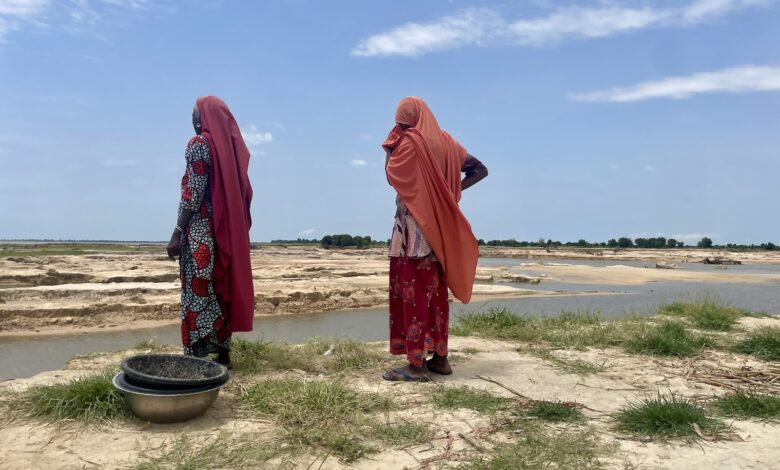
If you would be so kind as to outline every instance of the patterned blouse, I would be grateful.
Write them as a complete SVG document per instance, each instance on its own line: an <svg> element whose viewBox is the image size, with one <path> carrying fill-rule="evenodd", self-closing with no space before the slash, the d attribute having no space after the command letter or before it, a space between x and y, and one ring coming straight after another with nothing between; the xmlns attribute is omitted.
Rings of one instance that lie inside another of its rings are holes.
<svg viewBox="0 0 780 470"><path fill-rule="evenodd" d="M425 258L430 257L431 260L435 260L435 256L422 230L414 219L401 199L398 196L396 200L397 207L389 252L389 257Z"/></svg>

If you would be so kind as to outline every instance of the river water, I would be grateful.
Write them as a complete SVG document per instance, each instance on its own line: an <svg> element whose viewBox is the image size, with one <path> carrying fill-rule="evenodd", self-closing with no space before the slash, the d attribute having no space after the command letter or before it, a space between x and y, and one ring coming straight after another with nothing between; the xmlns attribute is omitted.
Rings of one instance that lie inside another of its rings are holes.
<svg viewBox="0 0 780 470"><path fill-rule="evenodd" d="M519 314L554 316L563 311L591 312L600 314L606 318L618 318L627 314L650 315L662 304L677 300L711 298L753 311L764 311L780 315L780 286L776 283L740 283L662 282L628 286L581 284L544 281L539 285L518 284L517 287L542 291L562 291L581 294L561 296L531 297L477 302L467 305L453 303L451 309L453 322L462 313L504 306ZM78 334L74 335L0 339L0 380L31 376L41 371L61 369L72 356L90 353L121 350L132 347L140 341L153 339L160 344L179 344L180 330L178 324L150 329ZM330 338L349 338L367 341L387 340L387 308L379 308L306 314L268 316L256 318L253 332L240 334L244 338L289 341L297 344L313 337ZM641 268L649 263L633 261L554 260L555 263L607 266L619 264ZM729 266L728 271L761 274L780 274L780 265L750 265L746 266ZM481 259L480 264L487 266L507 266L516 271L522 263L531 263L535 260L501 259ZM681 269L702 270L715 270L710 266L688 263L681 265ZM533 266L523 266L522 272L534 274Z"/></svg>

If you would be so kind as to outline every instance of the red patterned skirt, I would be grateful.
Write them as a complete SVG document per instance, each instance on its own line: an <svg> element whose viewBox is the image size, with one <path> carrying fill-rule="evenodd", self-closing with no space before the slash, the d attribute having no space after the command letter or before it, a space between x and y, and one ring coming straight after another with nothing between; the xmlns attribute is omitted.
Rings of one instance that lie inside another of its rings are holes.
<svg viewBox="0 0 780 470"><path fill-rule="evenodd" d="M394 355L406 354L409 362L414 366L421 367L428 353L435 352L442 356L447 356L447 348L449 313L448 292L443 277L443 272L439 262L417 258L390 257L389 315L390 333L390 353Z"/></svg>

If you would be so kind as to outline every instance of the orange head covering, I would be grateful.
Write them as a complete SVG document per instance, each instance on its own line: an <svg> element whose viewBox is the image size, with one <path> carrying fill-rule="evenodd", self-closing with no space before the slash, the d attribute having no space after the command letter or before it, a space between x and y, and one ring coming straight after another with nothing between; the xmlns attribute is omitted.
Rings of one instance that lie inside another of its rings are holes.
<svg viewBox="0 0 780 470"><path fill-rule="evenodd" d="M385 149L392 151L386 170L390 182L420 227L443 268L445 281L455 297L467 304L471 297L478 256L477 242L465 217L457 206L461 196L461 169L467 155L466 150L447 133L441 130L436 119L424 101L417 97L406 97L399 103L396 114L396 123L412 126L404 130L398 125L391 131L383 145Z"/></svg>

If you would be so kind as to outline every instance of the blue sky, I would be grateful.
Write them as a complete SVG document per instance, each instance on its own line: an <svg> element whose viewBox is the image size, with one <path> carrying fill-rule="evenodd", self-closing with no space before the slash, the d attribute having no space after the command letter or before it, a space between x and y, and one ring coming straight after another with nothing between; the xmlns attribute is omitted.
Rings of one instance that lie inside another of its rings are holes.
<svg viewBox="0 0 780 470"><path fill-rule="evenodd" d="M425 98L443 126L491 169L489 179L464 193L462 206L479 238L590 240L663 234L692 242L706 234L718 242L780 242L778 213L780 162L780 2L769 0L606 1L400 1L389 2L294 0L281 1L0 0L0 238L168 239L175 221L184 147L192 133L189 115L196 97L209 93L224 97L236 116L253 151L250 173L255 190L253 240L320 236L330 233L361 233L385 240L390 235L395 195L385 181L380 143L392 125L395 105L406 94Z"/></svg>

